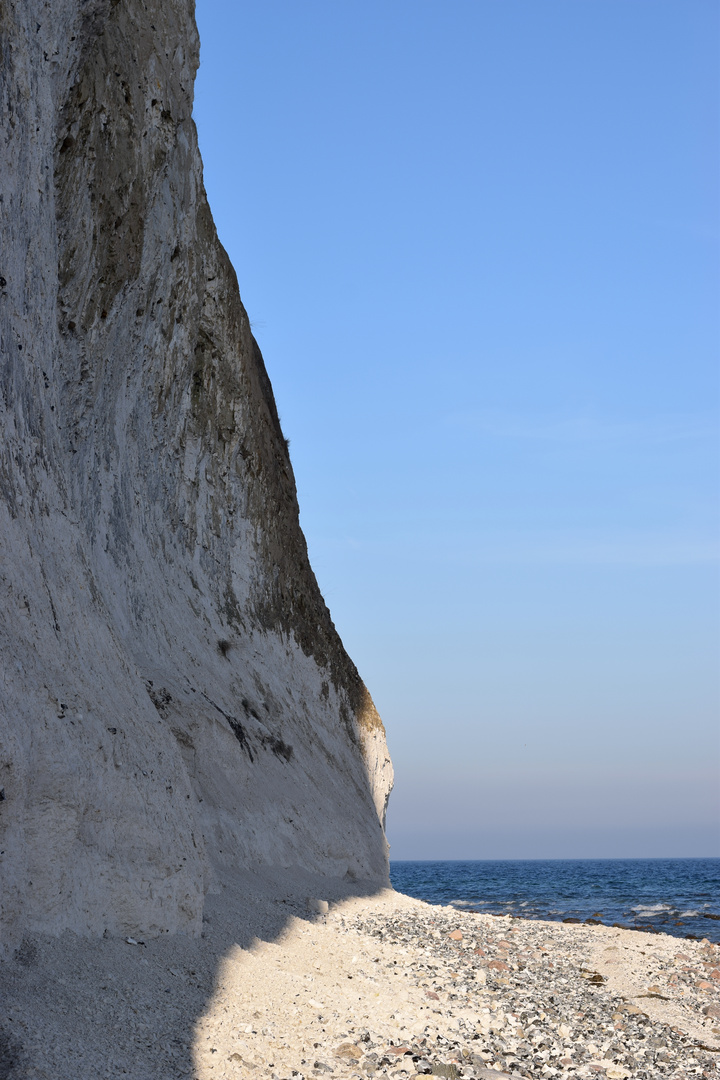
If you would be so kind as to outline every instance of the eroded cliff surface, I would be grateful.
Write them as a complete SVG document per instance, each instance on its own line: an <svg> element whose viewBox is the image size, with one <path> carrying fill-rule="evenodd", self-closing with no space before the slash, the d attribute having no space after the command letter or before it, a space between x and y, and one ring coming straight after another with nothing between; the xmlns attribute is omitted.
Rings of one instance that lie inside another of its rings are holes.
<svg viewBox="0 0 720 1080"><path fill-rule="evenodd" d="M299 523L294 479L269 380L208 207L191 111L198 47L192 0L4 0L0 5L2 128L0 183L0 700L0 924L4 941L13 945L27 929L89 933L199 931L205 893L218 867L302 867L326 875L383 881L387 873L387 849L382 826L392 775L381 722L357 671L342 647L312 573Z"/></svg>

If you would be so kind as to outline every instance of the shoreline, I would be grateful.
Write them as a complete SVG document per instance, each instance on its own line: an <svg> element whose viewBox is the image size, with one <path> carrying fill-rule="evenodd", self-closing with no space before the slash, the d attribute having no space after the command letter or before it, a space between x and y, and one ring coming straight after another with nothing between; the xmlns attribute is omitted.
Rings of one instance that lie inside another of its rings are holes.
<svg viewBox="0 0 720 1080"><path fill-rule="evenodd" d="M471 907L457 907L452 903L444 905L439 902L420 900L431 907L437 907L462 913L488 916L492 918L506 918L512 921L588 926L597 926L631 932L636 932L666 936L680 942L687 941L704 942L720 945L720 931L715 939L691 933L681 934L671 932L667 929L660 929L651 925L632 925L616 922L605 922L601 919L591 917L584 919L574 917L552 918L549 914L545 917L540 916L488 911L481 911ZM700 916L707 919L720 920L720 916L712 915Z"/></svg>
<svg viewBox="0 0 720 1080"><path fill-rule="evenodd" d="M708 939L720 944L720 858L684 858L592 859L390 860L391 884L398 890L431 903L479 913L545 921L576 921L593 926L593 920L607 926L650 933L657 932L685 940Z"/></svg>
<svg viewBox="0 0 720 1080"><path fill-rule="evenodd" d="M116 939L29 937L15 957L3 961L0 1076L28 1080L212 1080L252 1078L307 1080L311 1077L412 1077L425 1073L447 1078L605 1077L616 1080L720 1076L720 946L635 930L475 913L425 903L388 889L358 897L334 882L243 876L227 880L207 902L204 939L165 936L139 945ZM329 898L329 914L311 914L306 901L312 884L314 897Z"/></svg>

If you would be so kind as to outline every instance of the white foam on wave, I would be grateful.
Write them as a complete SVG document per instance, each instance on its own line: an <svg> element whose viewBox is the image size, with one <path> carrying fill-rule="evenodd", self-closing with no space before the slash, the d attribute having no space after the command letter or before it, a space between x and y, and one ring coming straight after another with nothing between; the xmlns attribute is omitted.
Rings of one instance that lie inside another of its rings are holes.
<svg viewBox="0 0 720 1080"><path fill-rule="evenodd" d="M700 913L696 910L690 910L686 911L680 912L680 917L698 917Z"/></svg>
<svg viewBox="0 0 720 1080"><path fill-rule="evenodd" d="M630 909L637 914L648 915L672 910L672 906L665 904L659 904L655 905L641 905Z"/></svg>

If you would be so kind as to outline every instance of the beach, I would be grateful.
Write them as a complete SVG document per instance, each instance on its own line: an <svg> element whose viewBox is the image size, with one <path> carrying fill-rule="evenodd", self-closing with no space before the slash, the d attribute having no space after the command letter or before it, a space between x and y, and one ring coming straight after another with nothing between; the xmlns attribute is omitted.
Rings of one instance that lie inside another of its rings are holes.
<svg viewBox="0 0 720 1080"><path fill-rule="evenodd" d="M247 874L224 879L207 901L203 938L167 935L153 940L28 937L17 954L3 962L0 1076L33 1080L91 1080L130 1076L137 1080L238 1080L243 1077L291 1078L436 1075L448 1078L549 1077L720 1077L720 946L610 927L535 921L465 912L423 903L388 889L372 893L296 873L292 878L262 878Z"/></svg>

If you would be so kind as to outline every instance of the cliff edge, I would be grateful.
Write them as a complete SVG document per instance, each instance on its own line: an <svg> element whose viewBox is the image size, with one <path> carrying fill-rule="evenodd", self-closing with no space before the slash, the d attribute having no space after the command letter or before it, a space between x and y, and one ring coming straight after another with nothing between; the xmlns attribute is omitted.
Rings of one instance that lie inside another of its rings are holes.
<svg viewBox="0 0 720 1080"><path fill-rule="evenodd" d="M191 102L199 48L192 0L4 0L0 5L2 136L0 187L0 934L11 947L27 932L99 934L200 931L204 896L221 868L301 867L314 874L380 883L388 880L384 816L393 776L381 721L334 628L311 569L299 521L293 472L263 360L251 333L232 266L217 238L204 190Z"/></svg>

